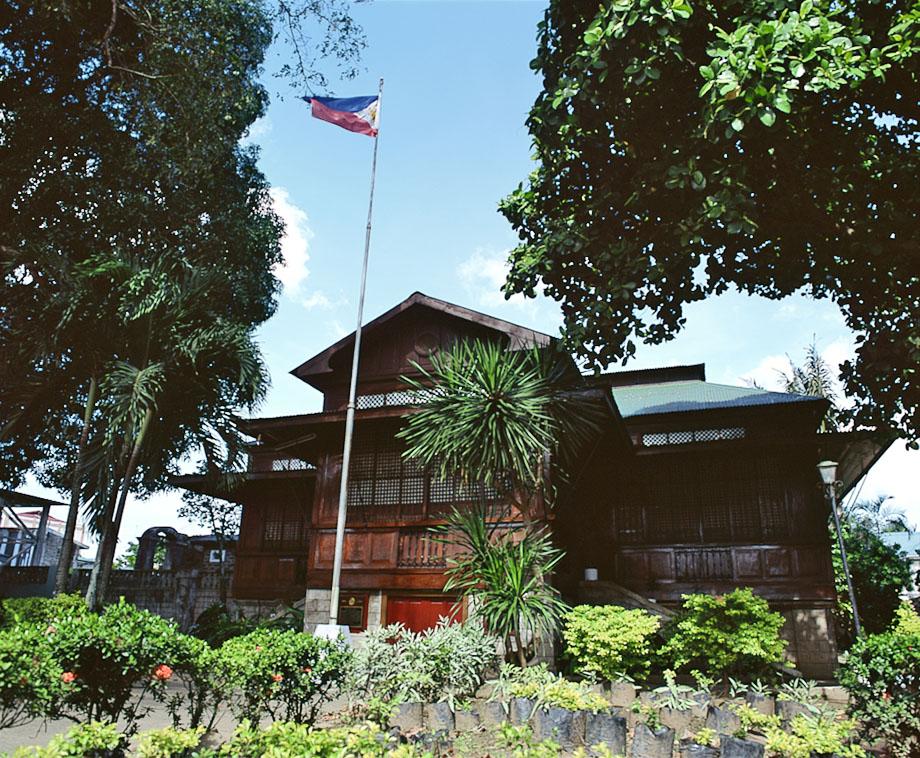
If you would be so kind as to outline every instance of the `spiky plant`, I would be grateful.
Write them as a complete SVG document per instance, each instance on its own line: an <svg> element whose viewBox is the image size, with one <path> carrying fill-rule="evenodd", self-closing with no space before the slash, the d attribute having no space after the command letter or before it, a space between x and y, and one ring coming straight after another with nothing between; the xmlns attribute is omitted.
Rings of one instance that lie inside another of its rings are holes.
<svg viewBox="0 0 920 758"><path fill-rule="evenodd" d="M489 632L504 639L507 646L516 650L518 662L523 668L528 664L524 648L527 639L541 633L556 635L563 616L569 609L560 596L559 591L546 580L565 554L553 546L547 529L531 526L511 531L501 531L489 524L485 508L481 506L470 509L453 510L441 532L440 540L450 546L445 591L459 593L458 607L463 599L472 599L472 615L482 621Z"/></svg>

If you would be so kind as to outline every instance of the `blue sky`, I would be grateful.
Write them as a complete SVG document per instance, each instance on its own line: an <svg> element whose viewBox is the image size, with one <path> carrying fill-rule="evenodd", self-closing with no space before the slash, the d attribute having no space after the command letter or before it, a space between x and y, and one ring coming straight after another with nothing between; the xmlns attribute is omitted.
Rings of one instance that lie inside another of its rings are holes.
<svg viewBox="0 0 920 758"><path fill-rule="evenodd" d="M367 32L366 73L354 82L335 83L334 94L344 96L374 94L379 76L385 77L366 321L418 290L555 334L562 320L553 302L516 299L506 303L500 292L506 254L516 238L496 208L499 200L525 178L532 167L530 141L524 122L541 82L528 65L534 54L536 26L543 14L544 2L378 2L353 7L355 15ZM260 330L260 340L274 381L261 415L278 415L319 410L321 396L286 372L354 328L358 278L366 218L372 140L310 118L307 106L277 80L266 80L274 98L266 117L255 125L249 138L262 148L261 166L272 184L276 208L288 223L285 268L278 272L285 286L277 315ZM688 308L688 326L674 342L642 349L630 367L706 362L709 380L739 385L747 376L773 388L788 353L798 360L813 336L826 358L837 363L852 352L852 339L833 304L794 297L776 303L731 293ZM905 452L899 443L873 470L863 488L862 495L889 494L914 522L920 522L920 455ZM122 544L148 526L175 523L176 493L133 504L126 516Z"/></svg>

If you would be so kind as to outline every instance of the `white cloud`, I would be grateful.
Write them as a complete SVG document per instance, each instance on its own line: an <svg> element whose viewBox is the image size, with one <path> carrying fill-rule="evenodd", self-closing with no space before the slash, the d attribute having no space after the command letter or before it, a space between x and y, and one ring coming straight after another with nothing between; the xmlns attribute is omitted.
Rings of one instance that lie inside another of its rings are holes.
<svg viewBox="0 0 920 758"><path fill-rule="evenodd" d="M311 310L315 308L326 309L332 307L332 303L323 291L317 290L302 301L301 304L306 310Z"/></svg>
<svg viewBox="0 0 920 758"><path fill-rule="evenodd" d="M269 134L273 131L273 123L269 117L261 117L251 124L241 141L245 145L260 143L261 139Z"/></svg>
<svg viewBox="0 0 920 758"><path fill-rule="evenodd" d="M508 260L508 251L494 252L477 248L474 253L457 267L457 274L464 287L480 307L495 307L510 304L522 307L534 308L535 302L517 293L507 300L501 290L510 267Z"/></svg>
<svg viewBox="0 0 920 758"><path fill-rule="evenodd" d="M742 374L739 381L733 382L744 384L754 382L768 390L780 391L784 390L783 375L791 372L790 356L777 354L764 357L755 367ZM855 356L852 339L840 338L828 344L822 348L819 343L819 350L822 357L829 367L835 378L834 386L839 399L844 396L838 378L840 365ZM801 350L792 355L792 360L798 365L804 358Z"/></svg>
<svg viewBox="0 0 920 758"><path fill-rule="evenodd" d="M285 223L285 232L281 242L281 249L284 262L274 268L274 273L282 283L285 293L290 296L297 295L301 283L309 274L307 263L309 256L308 250L313 234L308 225L308 218L306 212L293 203L287 190L281 187L273 187L270 191L273 208Z"/></svg>

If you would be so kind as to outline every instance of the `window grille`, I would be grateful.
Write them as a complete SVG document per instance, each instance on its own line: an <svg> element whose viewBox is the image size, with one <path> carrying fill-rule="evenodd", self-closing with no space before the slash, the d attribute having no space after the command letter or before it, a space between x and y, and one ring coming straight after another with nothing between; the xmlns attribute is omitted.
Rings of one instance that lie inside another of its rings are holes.
<svg viewBox="0 0 920 758"><path fill-rule="evenodd" d="M272 460L271 465L271 471L286 471L307 470L312 466L304 460L299 458L277 458Z"/></svg>
<svg viewBox="0 0 920 758"><path fill-rule="evenodd" d="M398 407L428 403L434 396L434 390L401 390L392 392L363 395L358 395L356 399L356 409L368 409L386 407Z"/></svg>
<svg viewBox="0 0 920 758"><path fill-rule="evenodd" d="M641 436L641 445L648 447L675 445L683 445L697 443L744 439L747 431L742 427L731 427L723 428L692 430L681 430L664 432L646 433Z"/></svg>

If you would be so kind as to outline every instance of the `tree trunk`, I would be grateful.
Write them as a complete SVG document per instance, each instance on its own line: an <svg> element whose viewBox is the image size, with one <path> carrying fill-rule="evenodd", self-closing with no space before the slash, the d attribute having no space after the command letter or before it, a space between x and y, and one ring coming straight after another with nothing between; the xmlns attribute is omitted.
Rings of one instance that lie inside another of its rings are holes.
<svg viewBox="0 0 920 758"><path fill-rule="evenodd" d="M86 401L83 426L79 442L75 466L69 507L62 544L55 577L54 594L59 594L66 592L75 549L74 539L81 501L81 483L84 461L96 398L97 390L96 377L91 377Z"/></svg>
<svg viewBox="0 0 920 758"><path fill-rule="evenodd" d="M102 604L99 598L98 590L100 577L101 560L103 547L109 542L119 487L118 471L121 467L118 466L111 482L111 489L108 495L105 508L101 520L103 527L100 541L90 578L85 598L87 606L90 610L98 610Z"/></svg>
<svg viewBox="0 0 920 758"><path fill-rule="evenodd" d="M138 464L145 436L153 417L153 409L148 409L134 443L131 455L121 485L117 508L107 533L108 538L101 543L96 563L99 568L95 600L98 606L102 605L106 596L111 575L115 552L127 497L131 488L131 483Z"/></svg>

